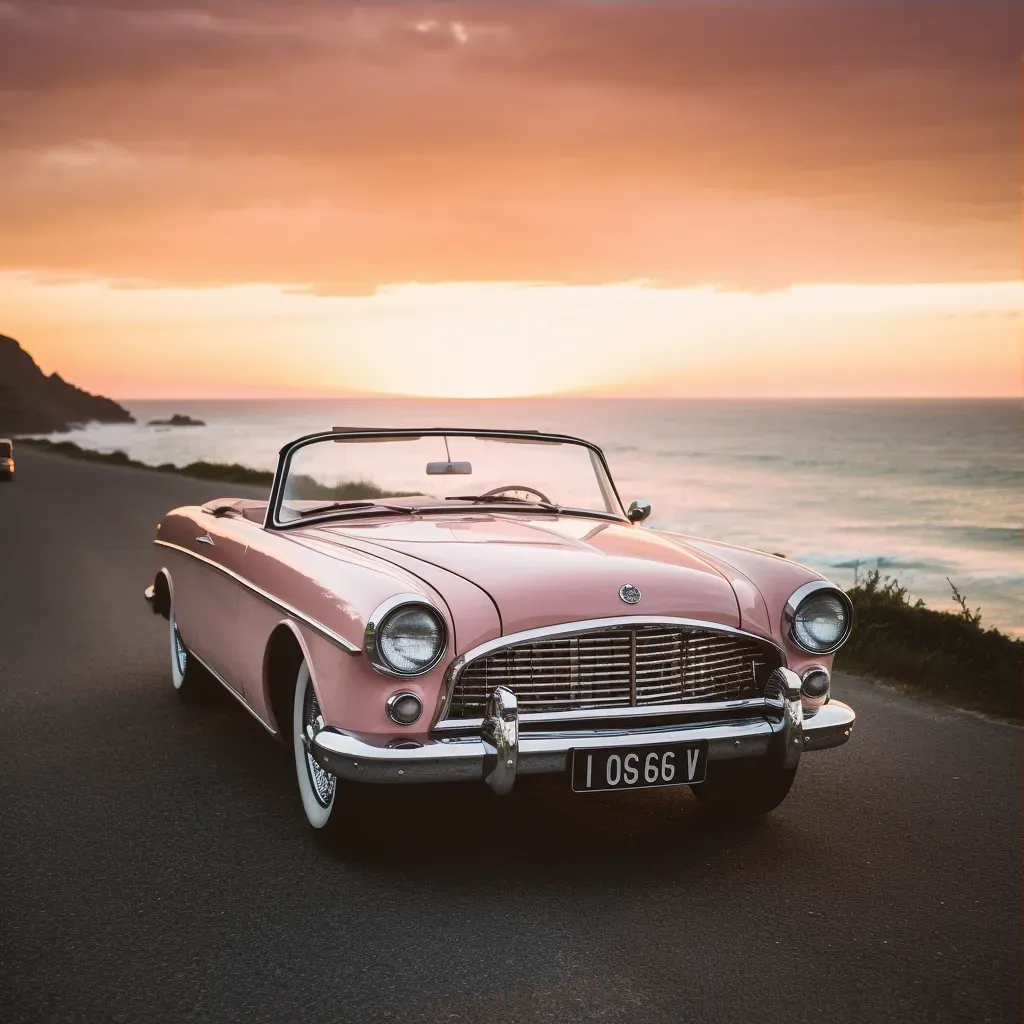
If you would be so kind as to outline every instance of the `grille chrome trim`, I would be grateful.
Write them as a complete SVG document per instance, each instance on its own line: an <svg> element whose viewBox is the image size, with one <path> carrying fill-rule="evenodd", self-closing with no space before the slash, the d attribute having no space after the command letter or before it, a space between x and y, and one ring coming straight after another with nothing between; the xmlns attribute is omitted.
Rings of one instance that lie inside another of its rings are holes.
<svg viewBox="0 0 1024 1024"><path fill-rule="evenodd" d="M729 717L733 714L763 712L766 705L762 696L732 701L712 702L695 702L664 704L647 704L634 707L596 708L554 712L536 712L520 715L520 723L527 728L541 725L562 726L579 726L589 722L598 723L610 718L637 720L637 727L643 726L644 719L676 716L698 718L710 715ZM443 719L434 726L434 732L471 733L478 732L483 722L483 718Z"/></svg>
<svg viewBox="0 0 1024 1024"><path fill-rule="evenodd" d="M448 667L436 728L462 728L479 717L477 705L482 706L496 685L516 686L521 717L533 723L553 714L556 722L573 713L596 718L647 710L654 715L700 708L721 710L747 698L759 698L763 680L753 676L759 661L767 667L764 675L787 664L784 648L772 639L723 624L692 619L657 616L626 616L559 624L507 635L484 643L461 655ZM737 640L751 646L737 651ZM751 675L742 675L747 664Z"/></svg>

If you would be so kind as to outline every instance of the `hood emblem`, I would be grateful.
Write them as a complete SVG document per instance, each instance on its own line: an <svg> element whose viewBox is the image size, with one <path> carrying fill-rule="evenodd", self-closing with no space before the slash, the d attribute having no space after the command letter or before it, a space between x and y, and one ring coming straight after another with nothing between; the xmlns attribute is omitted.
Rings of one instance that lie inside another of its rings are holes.
<svg viewBox="0 0 1024 1024"><path fill-rule="evenodd" d="M641 599L641 591L634 585L627 583L620 587L619 592L619 596L623 602L632 605L637 604Z"/></svg>

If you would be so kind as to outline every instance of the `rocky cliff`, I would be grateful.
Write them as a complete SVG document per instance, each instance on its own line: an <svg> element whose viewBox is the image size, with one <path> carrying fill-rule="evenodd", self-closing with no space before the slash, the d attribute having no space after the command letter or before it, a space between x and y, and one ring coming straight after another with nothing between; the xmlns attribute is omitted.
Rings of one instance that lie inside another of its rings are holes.
<svg viewBox="0 0 1024 1024"><path fill-rule="evenodd" d="M41 433L67 430L71 425L90 421L111 422L134 422L129 412L111 399L93 395L65 381L56 373L45 376L30 355L12 338L0 334L0 437L15 434Z"/></svg>

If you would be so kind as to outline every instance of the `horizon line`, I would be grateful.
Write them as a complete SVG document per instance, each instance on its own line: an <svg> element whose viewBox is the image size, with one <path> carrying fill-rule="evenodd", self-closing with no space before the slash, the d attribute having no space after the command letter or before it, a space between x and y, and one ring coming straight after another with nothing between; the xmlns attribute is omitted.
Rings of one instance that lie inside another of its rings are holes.
<svg viewBox="0 0 1024 1024"><path fill-rule="evenodd" d="M1024 393L987 395L969 394L925 395L879 395L861 394L839 395L654 395L649 394L553 393L513 396L475 397L358 392L354 393L296 395L290 394L159 396L107 396L118 402L200 402L293 401L297 402L364 401L400 401L478 403L507 403L529 401L670 401L706 402L727 401L789 402L833 402L856 401L860 402L997 401L1024 401Z"/></svg>

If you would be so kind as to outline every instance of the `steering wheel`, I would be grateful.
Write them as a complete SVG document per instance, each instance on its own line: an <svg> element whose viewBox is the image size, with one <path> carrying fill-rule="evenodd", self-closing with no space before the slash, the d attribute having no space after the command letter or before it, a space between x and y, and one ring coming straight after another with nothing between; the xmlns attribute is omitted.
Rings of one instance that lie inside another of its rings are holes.
<svg viewBox="0 0 1024 1024"><path fill-rule="evenodd" d="M506 485L491 489L478 496L477 502L490 497L495 497L501 494L512 491L517 491L532 494L541 499L545 504L554 504L549 497L534 487L522 485Z"/></svg>

